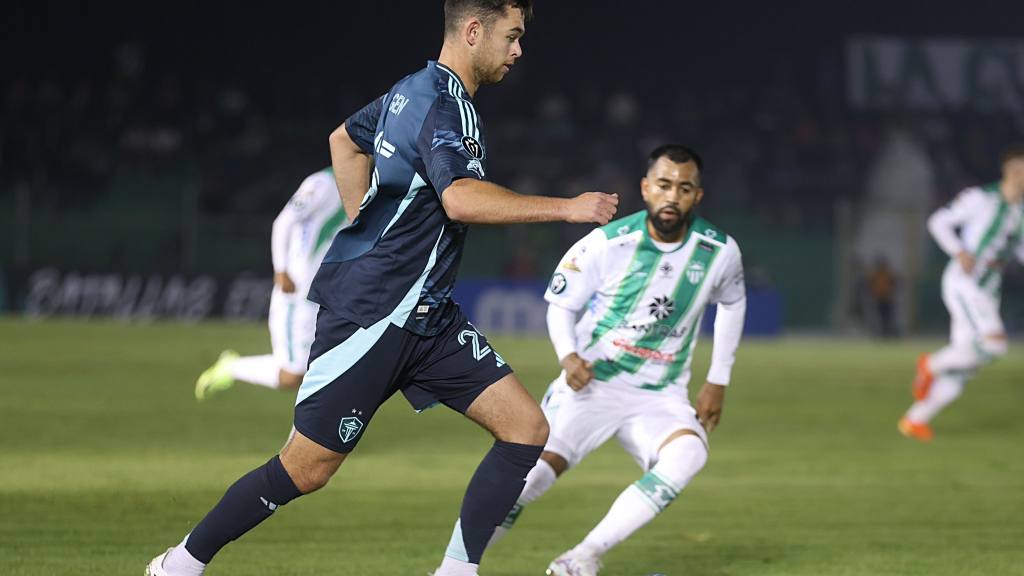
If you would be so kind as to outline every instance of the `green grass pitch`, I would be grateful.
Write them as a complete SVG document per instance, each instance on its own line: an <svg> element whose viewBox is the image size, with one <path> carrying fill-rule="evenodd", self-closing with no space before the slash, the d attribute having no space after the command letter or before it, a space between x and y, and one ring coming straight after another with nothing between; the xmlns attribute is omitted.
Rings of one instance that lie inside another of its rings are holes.
<svg viewBox="0 0 1024 576"><path fill-rule="evenodd" d="M899 437L894 424L909 402L909 381L916 354L939 345L938 341L881 344L832 340L747 341L741 348L721 427L713 436L710 462L667 512L608 556L603 575L642 576L659 571L670 576L757 575L1024 575L1024 349L1018 344L1005 359L981 372L958 403L936 420L937 439L926 446ZM0 325L0 575L141 575L146 561L180 539L239 475L261 464L279 448L290 428L292 399L286 394L241 385L201 406L192 399L193 379L227 346L252 354L267 351L268 335L259 325L200 324L195 326L1 320ZM223 551L208 571L210 575L424 575L437 565L448 540L466 482L491 441L482 430L443 408L417 415L397 396L373 419L360 446L326 490L291 503L263 525ZM540 575L552 558L577 542L598 521L617 494L641 473L613 441L596 453L523 513L518 526L484 559L484 576ZM547 342L497 339L492 340L537 397L556 372ZM709 349L706 341L698 350L695 374L705 372Z"/></svg>

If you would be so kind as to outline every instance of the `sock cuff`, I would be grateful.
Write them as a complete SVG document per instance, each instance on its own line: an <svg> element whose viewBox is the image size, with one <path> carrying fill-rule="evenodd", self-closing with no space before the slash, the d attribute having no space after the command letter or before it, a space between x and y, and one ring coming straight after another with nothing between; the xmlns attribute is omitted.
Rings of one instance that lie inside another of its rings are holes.
<svg viewBox="0 0 1024 576"><path fill-rule="evenodd" d="M512 464L530 469L537 463L543 451L544 446L531 445L514 443L496 440L492 448L491 452L501 456Z"/></svg>
<svg viewBox="0 0 1024 576"><path fill-rule="evenodd" d="M267 481L273 492L273 496L278 500L275 503L279 506L283 505L298 497L303 493L296 487L280 460L279 455L275 455L266 463L265 468Z"/></svg>

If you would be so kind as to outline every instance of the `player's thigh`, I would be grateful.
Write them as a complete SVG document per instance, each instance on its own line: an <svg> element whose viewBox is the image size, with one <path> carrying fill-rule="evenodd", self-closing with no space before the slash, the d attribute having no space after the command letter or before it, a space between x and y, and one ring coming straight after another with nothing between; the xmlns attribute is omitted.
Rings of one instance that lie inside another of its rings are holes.
<svg viewBox="0 0 1024 576"><path fill-rule="evenodd" d="M548 416L550 429L546 450L562 457L571 468L613 436L626 420L627 406L620 403L617 391L599 383L592 383L577 392L565 385L564 374L553 383L545 400L545 412Z"/></svg>
<svg viewBox="0 0 1024 576"><path fill-rule="evenodd" d="M955 337L963 339L963 334L970 333L974 340L1005 334L1005 330L999 311L999 299L984 290L971 280L956 279L948 283L948 289L945 281L943 298L951 314L951 325L958 333Z"/></svg>
<svg viewBox="0 0 1024 576"><path fill-rule="evenodd" d="M338 453L348 453L355 447L379 406L393 394L404 375L411 351L410 334L384 319L366 329L325 311L318 316L312 360L297 394L294 425L298 432L323 447Z"/></svg>
<svg viewBox="0 0 1024 576"><path fill-rule="evenodd" d="M671 439L683 434L692 434L698 436L707 447L708 440L706 431L699 421L695 410L686 399L679 395L668 392L658 392L637 390L632 396L634 410L626 424L622 426L615 436L622 446L644 470L648 470L657 463L660 449Z"/></svg>
<svg viewBox="0 0 1024 576"><path fill-rule="evenodd" d="M520 383L514 374L508 374L488 387L479 394L465 412L466 416L486 429L498 440L522 444L541 445L547 440L548 424L538 404Z"/></svg>
<svg viewBox="0 0 1024 576"><path fill-rule="evenodd" d="M272 354L279 368L293 374L304 374L308 360L309 350L315 329L317 306L312 303L293 294L285 294L276 288L272 294L268 323L271 339Z"/></svg>

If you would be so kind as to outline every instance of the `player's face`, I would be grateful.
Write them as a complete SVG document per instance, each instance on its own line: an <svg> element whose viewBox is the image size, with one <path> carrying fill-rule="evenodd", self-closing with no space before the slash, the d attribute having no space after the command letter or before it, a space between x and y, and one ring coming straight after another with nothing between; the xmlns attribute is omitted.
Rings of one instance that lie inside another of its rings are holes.
<svg viewBox="0 0 1024 576"><path fill-rule="evenodd" d="M1004 177L1009 185L1007 192L1007 201L1014 203L1024 201L1024 158L1015 158L1004 163Z"/></svg>
<svg viewBox="0 0 1024 576"><path fill-rule="evenodd" d="M524 17L521 9L506 6L504 15L496 20L489 29L484 28L481 41L477 46L473 58L474 71L478 80L482 84L492 84L500 82L523 53L520 41L525 32L525 26Z"/></svg>
<svg viewBox="0 0 1024 576"><path fill-rule="evenodd" d="M662 238L674 240L682 230L687 220L687 216L694 207L699 204L703 196L703 191L701 187L699 170L694 162L677 163L664 156L655 162L641 182L642 195L647 207L649 221Z"/></svg>

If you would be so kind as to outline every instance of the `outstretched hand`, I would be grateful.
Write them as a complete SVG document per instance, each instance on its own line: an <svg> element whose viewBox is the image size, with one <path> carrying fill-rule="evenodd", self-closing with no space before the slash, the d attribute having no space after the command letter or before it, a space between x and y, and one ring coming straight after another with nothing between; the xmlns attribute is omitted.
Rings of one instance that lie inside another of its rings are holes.
<svg viewBox="0 0 1024 576"><path fill-rule="evenodd" d="M565 214L564 221L572 223L595 223L599 225L607 224L614 216L617 210L619 199L617 194L609 194L601 192L587 192L569 200L567 213Z"/></svg>

